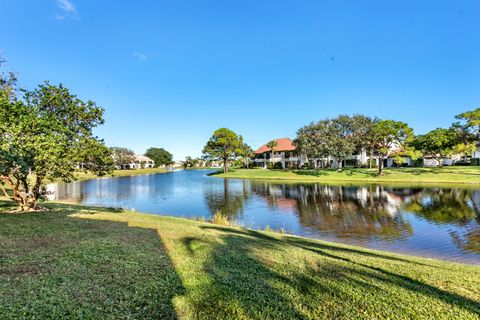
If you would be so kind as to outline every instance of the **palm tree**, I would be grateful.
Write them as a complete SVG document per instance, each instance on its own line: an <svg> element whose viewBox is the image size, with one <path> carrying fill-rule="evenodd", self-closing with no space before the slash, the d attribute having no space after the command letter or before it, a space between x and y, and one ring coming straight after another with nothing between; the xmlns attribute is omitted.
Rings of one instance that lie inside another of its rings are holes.
<svg viewBox="0 0 480 320"><path fill-rule="evenodd" d="M278 145L277 141L273 140L271 141L270 141L265 145L272 151L272 155L271 162L275 161L274 160L274 156L276 149Z"/></svg>

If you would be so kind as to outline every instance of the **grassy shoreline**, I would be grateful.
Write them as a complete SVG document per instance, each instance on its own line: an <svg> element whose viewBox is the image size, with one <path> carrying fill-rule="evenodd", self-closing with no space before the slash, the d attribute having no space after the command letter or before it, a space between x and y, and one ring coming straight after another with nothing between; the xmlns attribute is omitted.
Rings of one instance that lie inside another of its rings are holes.
<svg viewBox="0 0 480 320"><path fill-rule="evenodd" d="M419 184L453 184L476 185L480 184L480 167L471 167L454 167L432 168L397 168L385 169L385 176L378 176L376 169L347 168L340 172L331 169L315 170L279 170L257 169L234 169L225 175L222 171L212 176L223 178L255 179L300 182L316 182L335 183L339 182L352 183L396 183Z"/></svg>
<svg viewBox="0 0 480 320"><path fill-rule="evenodd" d="M14 205L4 200L0 205L0 250L0 313L6 319L18 317L147 318L211 319L280 318L326 319L333 318L403 318L476 319L480 311L480 267L371 250L362 248L234 227L226 227L185 219L58 203L46 203L52 211L23 214L1 214Z"/></svg>
<svg viewBox="0 0 480 320"><path fill-rule="evenodd" d="M147 169L143 169L121 170L114 170L112 174L107 175L103 176L98 176L94 174L87 172L76 172L75 175L77 180L81 181L94 179L101 178L122 177L129 176L134 176L152 174L166 173L168 170L161 168L149 168Z"/></svg>

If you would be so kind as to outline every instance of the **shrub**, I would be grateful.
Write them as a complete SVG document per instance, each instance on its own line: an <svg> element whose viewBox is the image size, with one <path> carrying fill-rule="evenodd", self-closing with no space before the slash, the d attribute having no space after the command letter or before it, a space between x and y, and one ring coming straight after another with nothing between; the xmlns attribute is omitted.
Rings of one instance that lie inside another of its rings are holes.
<svg viewBox="0 0 480 320"><path fill-rule="evenodd" d="M215 224L223 226L230 226L231 224L226 216L221 213L223 212L217 211L216 211L211 220L212 223Z"/></svg>

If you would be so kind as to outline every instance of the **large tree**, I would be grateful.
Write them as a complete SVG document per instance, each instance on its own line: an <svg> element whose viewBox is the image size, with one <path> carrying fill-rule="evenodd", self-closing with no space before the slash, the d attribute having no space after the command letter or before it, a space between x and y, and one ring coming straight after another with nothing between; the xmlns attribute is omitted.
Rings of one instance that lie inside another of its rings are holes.
<svg viewBox="0 0 480 320"><path fill-rule="evenodd" d="M321 158L325 158L329 156L329 146L323 137L327 135L329 131L329 120L322 120L317 122L313 122L309 124L304 126L297 131L297 135L293 142L299 152L304 154L310 159Z"/></svg>
<svg viewBox="0 0 480 320"><path fill-rule="evenodd" d="M379 120L372 126L372 143L377 154L378 154L379 158L378 174L383 175L383 166L384 159L388 156L392 149L400 149L405 148L408 142L410 142L414 135L412 130L406 123L392 120Z"/></svg>
<svg viewBox="0 0 480 320"><path fill-rule="evenodd" d="M74 168L81 167L102 176L112 170L112 160L108 149L103 142L92 134L92 129L97 126L103 124L103 109L96 106L93 101L83 102L62 85L54 86L46 82L33 91L26 91L22 99L11 93L11 87L0 89L0 179L12 189L11 199L17 202L21 211L29 211L38 209L38 201L42 199L45 194L45 185L46 181L61 180L68 182L75 179Z"/></svg>
<svg viewBox="0 0 480 320"><path fill-rule="evenodd" d="M271 150L271 157L270 162L273 163L275 158L275 152L277 149L278 145L277 141L273 140L270 140L265 146Z"/></svg>
<svg viewBox="0 0 480 320"><path fill-rule="evenodd" d="M306 154L308 158L325 158L331 156L336 160L341 170L343 160L348 156L353 154L356 148L354 136L354 128L352 118L344 114L333 119L327 119L312 123L303 127L297 132L297 136L294 142L295 146L302 152Z"/></svg>
<svg viewBox="0 0 480 320"><path fill-rule="evenodd" d="M360 114L356 114L352 117L353 133L353 142L355 146L356 151L360 153L363 149L369 156L369 167L372 168L372 160L374 156L375 149L375 145L373 133L373 127L375 123L379 121L377 118L372 119L372 118Z"/></svg>
<svg viewBox="0 0 480 320"><path fill-rule="evenodd" d="M135 160L135 155L134 151L128 148L122 147L111 147L111 150L113 158L115 164L118 168L123 169L128 165L134 162Z"/></svg>
<svg viewBox="0 0 480 320"><path fill-rule="evenodd" d="M457 143L457 135L456 131L452 128L447 129L445 128L438 128L423 135L416 136L410 144L412 146L416 149L421 151L425 155L430 156L437 161L438 165L442 166L444 158L452 154L452 149Z"/></svg>
<svg viewBox="0 0 480 320"><path fill-rule="evenodd" d="M243 165L245 168L249 168L249 163L251 159L255 156L255 154L252 148L246 143L244 141L242 136L241 137L240 135L241 145L239 149L239 155L242 157Z"/></svg>
<svg viewBox="0 0 480 320"><path fill-rule="evenodd" d="M234 132L227 128L220 128L214 132L212 136L206 144L203 150L205 157L209 159L216 160L218 159L223 161L224 173L228 173L228 164L229 160L234 159L236 156L241 154L242 141L238 135Z"/></svg>
<svg viewBox="0 0 480 320"><path fill-rule="evenodd" d="M151 147L146 151L145 156L149 157L150 158L155 162L155 166L158 167L161 165L169 165L174 162L173 161L173 155L169 152L163 148Z"/></svg>
<svg viewBox="0 0 480 320"><path fill-rule="evenodd" d="M462 127L467 135L468 140L476 140L476 141L480 140L480 108L471 111L463 112L455 117L462 122L455 125Z"/></svg>

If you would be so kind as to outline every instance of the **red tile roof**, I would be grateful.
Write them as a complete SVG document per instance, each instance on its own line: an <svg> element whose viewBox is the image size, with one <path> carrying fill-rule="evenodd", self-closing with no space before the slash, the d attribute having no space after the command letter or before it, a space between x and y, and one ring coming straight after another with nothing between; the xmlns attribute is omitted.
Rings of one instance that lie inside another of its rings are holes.
<svg viewBox="0 0 480 320"><path fill-rule="evenodd" d="M292 151L296 150L295 146L293 144L291 139L289 138L281 138L273 140L277 142L277 146L275 150L276 152L287 151ZM271 150L271 149L266 146L266 143L259 148L254 153L259 154L272 151Z"/></svg>

